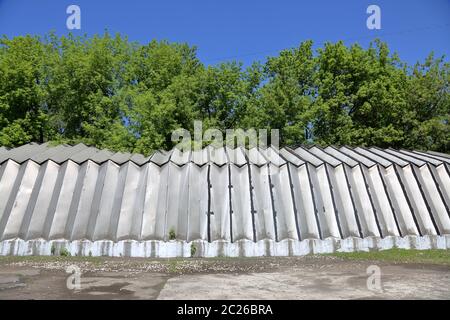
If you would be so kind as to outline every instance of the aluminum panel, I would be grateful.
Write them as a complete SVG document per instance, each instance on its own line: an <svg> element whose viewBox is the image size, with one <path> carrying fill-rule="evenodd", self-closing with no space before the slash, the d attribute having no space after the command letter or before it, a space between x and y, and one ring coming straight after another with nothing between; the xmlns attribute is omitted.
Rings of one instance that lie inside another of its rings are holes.
<svg viewBox="0 0 450 320"><path fill-rule="evenodd" d="M199 256L228 255L232 256L291 255L333 251L337 248L349 251L362 249L398 247L405 248L447 248L450 241L450 175L448 155L428 152L373 148L319 147L288 149L230 149L210 147L192 152L164 151L154 153L151 157L95 149L82 144L53 146L49 144L29 144L15 149L0 148L0 254L51 254L53 248L67 247L70 252L80 254L166 257L173 256L190 256L190 245L196 244Z"/></svg>

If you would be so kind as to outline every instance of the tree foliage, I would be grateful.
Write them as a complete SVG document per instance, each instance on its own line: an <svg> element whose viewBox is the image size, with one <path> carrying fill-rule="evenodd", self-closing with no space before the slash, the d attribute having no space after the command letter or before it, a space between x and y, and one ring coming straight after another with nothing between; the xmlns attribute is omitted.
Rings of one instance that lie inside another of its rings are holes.
<svg viewBox="0 0 450 320"><path fill-rule="evenodd" d="M327 44L315 50L311 41L302 42L297 48L286 50L262 63L256 62L246 69L237 61L210 66L203 65L196 56L196 48L185 44L153 41L144 45L132 42L128 38L106 34L90 38L69 36L58 38L52 34L44 38L22 36L11 39L4 37L0 40L0 145L12 147L26 143L50 141L72 143L83 143L113 150L139 152L147 154L156 149L172 148L171 133L178 128L193 130L194 120L203 120L203 129L216 128L223 132L230 128L280 129L282 145L314 143L321 144L376 146L415 149L428 149L445 152L450 152L449 116L450 112L449 84L450 65L443 57L435 58L432 53L424 62L409 66L391 53L385 43L375 40L367 50L356 44L349 47L340 42Z"/></svg>

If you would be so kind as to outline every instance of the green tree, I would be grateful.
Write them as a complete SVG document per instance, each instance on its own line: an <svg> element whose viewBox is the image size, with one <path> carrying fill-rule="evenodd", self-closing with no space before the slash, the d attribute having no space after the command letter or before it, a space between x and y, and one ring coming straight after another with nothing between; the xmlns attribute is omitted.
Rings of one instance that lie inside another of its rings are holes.
<svg viewBox="0 0 450 320"><path fill-rule="evenodd" d="M313 129L315 142L323 144L376 145L384 147L401 145L404 138L402 126L403 115L407 112L404 87L406 82L406 74L395 55L391 57L385 44L377 42L366 51L356 44L348 48L341 42L334 44L326 44L323 49L318 49L318 70L315 76L318 89L318 95L314 103Z"/></svg>
<svg viewBox="0 0 450 320"><path fill-rule="evenodd" d="M298 48L282 51L278 57L269 58L265 65L265 73L267 78L264 79L264 85L260 88L258 105L259 109L252 112L255 116L255 126L269 129L279 129L281 136L281 143L289 145L308 142L311 137L310 127L311 115L311 107L317 90L314 85L314 75L316 67L312 49L312 42L308 41L301 44ZM252 113L247 116L252 117Z"/></svg>
<svg viewBox="0 0 450 320"><path fill-rule="evenodd" d="M200 71L202 67L197 58L195 49L185 44L171 44L165 41L161 42L153 41L147 45L139 47L132 55L126 74L127 83L124 89L124 98L126 102L130 121L130 128L136 138L134 151L147 154L156 149L168 149L172 147L171 136L173 130L180 128L192 129L196 116L194 108L196 99L195 92L197 80L196 74Z"/></svg>
<svg viewBox="0 0 450 320"><path fill-rule="evenodd" d="M412 69L412 73L407 82L407 103L409 107L409 117L408 117L404 147L409 148L440 150L446 152L450 152L450 128L449 124L450 116L450 89L449 85L450 77L450 64L445 62L443 57L436 59L431 53L424 63L417 63Z"/></svg>
<svg viewBox="0 0 450 320"><path fill-rule="evenodd" d="M112 38L107 33L103 37L95 36L91 39L80 37L62 37L60 41L52 41L55 53L50 63L50 74L48 83L46 87L48 94L48 106L51 124L57 131L57 141L73 143L82 142L100 147L108 147L118 150L127 150L133 147L134 137L125 125L126 113L122 102L120 93L125 84L122 74L126 68L132 49L126 40L119 37Z"/></svg>
<svg viewBox="0 0 450 320"><path fill-rule="evenodd" d="M46 55L46 48L39 39L28 36L23 37L17 37L11 40L6 38L0 39L0 145L12 147L33 141L42 142L48 138L48 118L47 107L45 103L46 94L42 82L44 78L45 71L43 65Z"/></svg>
<svg viewBox="0 0 450 320"><path fill-rule="evenodd" d="M302 143L343 144L418 149L429 149L450 152L449 116L450 112L449 81L450 67L443 57L437 59L430 55L424 62L409 66L401 61L397 55L390 53L386 44L376 40L367 50L358 45L345 46L343 42L329 43L315 50L311 41L302 42L297 48L286 50L262 63L256 62L246 69L238 61L205 66L197 59L196 48L185 44L153 41L144 45L128 41L127 37L105 35L90 37L59 37L51 34L43 38L28 36L0 39L0 145L12 147L33 141L38 142L49 141L75 143L81 142L101 148L148 154L157 149L168 149L174 146L171 136L174 130L181 128L193 131L194 120L203 120L203 131L213 127L222 131L233 128L280 129L282 146Z"/></svg>

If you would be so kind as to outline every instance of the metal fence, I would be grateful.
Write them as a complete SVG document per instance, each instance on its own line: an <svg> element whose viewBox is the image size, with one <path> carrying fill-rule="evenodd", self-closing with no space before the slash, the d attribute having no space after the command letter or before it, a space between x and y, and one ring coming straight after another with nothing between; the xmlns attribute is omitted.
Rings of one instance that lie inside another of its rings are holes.
<svg viewBox="0 0 450 320"><path fill-rule="evenodd" d="M193 243L199 247L196 254L204 256L227 255L284 255L341 250L366 250L372 247L400 246L409 247L450 247L450 156L438 153L374 148L318 147L250 149L206 148L202 150L183 153L177 149L167 152L157 152L148 158L138 154L116 153L79 144L74 146L62 145L54 147L47 144L29 144L13 149L0 148L0 254L55 254L55 248L67 247L75 254L151 256L187 256Z"/></svg>

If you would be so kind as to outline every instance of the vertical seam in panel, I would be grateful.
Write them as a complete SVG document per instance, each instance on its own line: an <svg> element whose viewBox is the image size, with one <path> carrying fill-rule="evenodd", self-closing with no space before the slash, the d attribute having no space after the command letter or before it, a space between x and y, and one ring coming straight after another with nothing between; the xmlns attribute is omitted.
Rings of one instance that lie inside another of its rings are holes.
<svg viewBox="0 0 450 320"><path fill-rule="evenodd" d="M167 220L168 212L169 194L169 190L170 172L170 168L172 163L169 160L166 165L167 165L167 171L166 190L165 208L164 221L164 225L163 240L166 241L168 240L167 236Z"/></svg>
<svg viewBox="0 0 450 320"><path fill-rule="evenodd" d="M91 210L96 206L94 203L96 197L96 193L99 193L98 205L95 211L91 211L91 214L89 216L87 230L87 236L90 237L90 240L94 240L96 226L101 204L102 196L103 191L107 173L107 168L109 164L106 162L103 166L99 168L99 175L97 178L96 185L94 191L93 202L91 206ZM104 174L100 175L102 169L105 171Z"/></svg>
<svg viewBox="0 0 450 320"><path fill-rule="evenodd" d="M278 238L277 222L276 215L276 211L274 203L273 186L271 176L270 168L270 164L268 163L267 165L268 169L269 187L271 203L273 216L274 222L275 240L277 242L279 241Z"/></svg>
<svg viewBox="0 0 450 320"><path fill-rule="evenodd" d="M251 172L250 165L250 163L248 159L246 166L247 164L247 167L249 182L250 201L251 209L252 224L253 234L253 241L256 242L256 233L255 216L255 212L253 200L253 185Z"/></svg>
<svg viewBox="0 0 450 320"><path fill-rule="evenodd" d="M67 161L59 166L58 175L56 179L54 188L45 219L44 226L43 235L45 238L50 240L50 236L58 202L60 197L65 176L68 168L69 162Z"/></svg>
<svg viewBox="0 0 450 320"><path fill-rule="evenodd" d="M229 205L230 225L230 239L232 244L233 242L233 231L232 227L233 223L233 218L232 199L232 193L231 189L233 188L231 177L231 164L229 163L227 163L228 177L228 185L229 201Z"/></svg>
<svg viewBox="0 0 450 320"><path fill-rule="evenodd" d="M211 221L211 217L210 219L211 211L211 190L210 171L210 164L208 164L207 175L208 192L207 215L207 232L208 242L211 242L211 225L210 227Z"/></svg>
<svg viewBox="0 0 450 320"><path fill-rule="evenodd" d="M384 190L388 200L390 206L393 214L394 220L395 223L400 236L401 237L403 237L402 233L399 227L396 215L395 208L393 207L389 192L387 190L386 183L385 185L384 177L381 173L380 169L379 168L379 164L376 164L376 167L381 179ZM394 165L393 163L392 165Z"/></svg>
<svg viewBox="0 0 450 320"><path fill-rule="evenodd" d="M314 189L312 183L308 165L308 163L305 163L307 173L309 184L310 189L312 196L314 211L314 215L315 217L318 230L320 239L323 239L322 230L321 231L320 221L318 215L318 210L316 204L316 199Z"/></svg>
<svg viewBox="0 0 450 320"><path fill-rule="evenodd" d="M442 164L444 167L448 175L450 176L450 172L449 165L447 163L443 162Z"/></svg>
<svg viewBox="0 0 450 320"><path fill-rule="evenodd" d="M347 176L347 166L343 161L342 164L344 170L344 174L350 197L357 225L359 234L359 235L362 239L364 237L363 235L359 217L358 214L359 214L357 208L356 208L352 192L352 189Z"/></svg>
<svg viewBox="0 0 450 320"><path fill-rule="evenodd" d="M143 185L144 183L143 190L144 188L142 195L142 210L140 214L141 214L141 224L139 230L139 239L142 240L144 239L143 233L144 223L145 202L147 191L148 183L149 167L149 163L146 163L142 166L145 166L144 173L142 174L146 175L144 177Z"/></svg>
<svg viewBox="0 0 450 320"><path fill-rule="evenodd" d="M143 215L145 203L145 193L147 185L147 177L146 170L148 169L138 165L133 161L129 160L132 164L136 165L138 172L138 185L136 190L137 194L133 202L133 208L131 218L132 224L131 222L130 230L131 236L135 230L137 232L136 236L137 240L141 240L141 233L143 221ZM139 224L136 228L134 224Z"/></svg>
<svg viewBox="0 0 450 320"><path fill-rule="evenodd" d="M428 211L428 213L431 219L436 231L438 235L441 235L441 233L436 223L434 218L433 213L428 203L428 201L425 195L421 185L419 181L415 172L414 167L412 167L412 170L414 178L417 184L423 199ZM422 234L419 230L419 234L422 235Z"/></svg>
<svg viewBox="0 0 450 320"><path fill-rule="evenodd" d="M371 192L375 192L374 190L372 191L367 181L365 172L362 166L366 166L363 164L358 164L358 165L360 168L361 172L366 188L366 189L370 202L374 215L375 221L381 238L384 238L384 236L380 226L379 218L378 217L378 213L373 203L372 195Z"/></svg>
<svg viewBox="0 0 450 320"><path fill-rule="evenodd" d="M407 202L410 211L413 218L414 224L415 224L420 236L422 236L422 232L417 221L416 215L414 210L412 207L411 202L409 199L408 192L406 192L406 189L400 176L397 171L397 164L394 164L394 169L395 175L396 175L404 194L406 199L406 204ZM420 186L420 184L416 177L414 173L414 169L410 170L413 172L414 178L416 182L426 206L427 206L428 212L430 212L430 208L428 206L427 201L424 196Z"/></svg>
<svg viewBox="0 0 450 320"><path fill-rule="evenodd" d="M299 226L298 217L298 213L295 201L293 188L294 188L292 181L291 174L290 170L289 163L286 163L288 171L289 185L292 202L293 207L294 211L294 215L296 226L297 233L299 241L301 241L300 229Z"/></svg>
<svg viewBox="0 0 450 320"><path fill-rule="evenodd" d="M15 200L16 199L26 171L27 167L27 163L22 163L24 164L19 164L18 174L16 176L8 199L4 211L2 218L0 220L0 239L3 239L7 224L11 215L11 213Z"/></svg>
<svg viewBox="0 0 450 320"><path fill-rule="evenodd" d="M114 191L114 199L113 206L110 218L109 228L109 232L112 238L116 241L118 241L118 237L119 225L124 194L126 188L127 178L129 173L129 169L130 163L125 163L127 164L118 165L119 167L118 178L118 182ZM120 196L121 197L117 198L117 192L120 192ZM121 179L121 175L123 171L123 182ZM117 208L115 209L114 205L117 205ZM118 201L116 202L116 198Z"/></svg>
<svg viewBox="0 0 450 320"><path fill-rule="evenodd" d="M38 200L44 178L47 171L48 165L48 161L44 162L46 163L39 165L38 171L39 171L34 181L31 193L30 194L29 201L26 207L23 218L20 225L18 232L18 237L24 240L28 240L30 226L31 222L35 209L37 200Z"/></svg>
<svg viewBox="0 0 450 320"><path fill-rule="evenodd" d="M416 213L413 208L410 201L408 194L399 174L398 173L396 164L394 164L394 171L396 175L404 194L409 208L412 214L413 220L419 233L419 236L422 236L422 231L421 231L417 221ZM420 183L419 182L414 172L414 168L412 167L411 167L413 174L413 175L421 193L424 200L427 206L427 208L430 214L430 209L427 204L427 202L421 189Z"/></svg>
<svg viewBox="0 0 450 320"><path fill-rule="evenodd" d="M190 192L191 194L191 178L190 180L192 169L191 165L197 165L196 163L192 162L189 163L187 163L188 168L187 177L187 214L187 218L186 237L186 241L189 242L190 238L189 236L190 230L189 231L190 225L191 203L190 201L191 197ZM201 219L201 215L199 215L199 219Z"/></svg>
<svg viewBox="0 0 450 320"><path fill-rule="evenodd" d="M334 189L331 183L328 170L328 164L326 163L324 163L327 180L331 197L332 201L333 209L337 224L340 237L343 239L343 234L341 228L340 220L339 218L339 214L336 206L334 194Z"/></svg>
<svg viewBox="0 0 450 320"><path fill-rule="evenodd" d="M64 230L64 236L67 236L67 240L72 240L76 219L81 198L82 192L86 177L86 174L88 170L89 162L84 163L79 165L80 166L73 192L73 195L71 199L69 207L69 211L67 215L67 219Z"/></svg>
<svg viewBox="0 0 450 320"><path fill-rule="evenodd" d="M446 209L446 211L450 218L450 210L445 200L441 190L440 185L437 181L430 164L428 163L426 163L427 166L434 183L438 192L442 202L444 205Z"/></svg>

